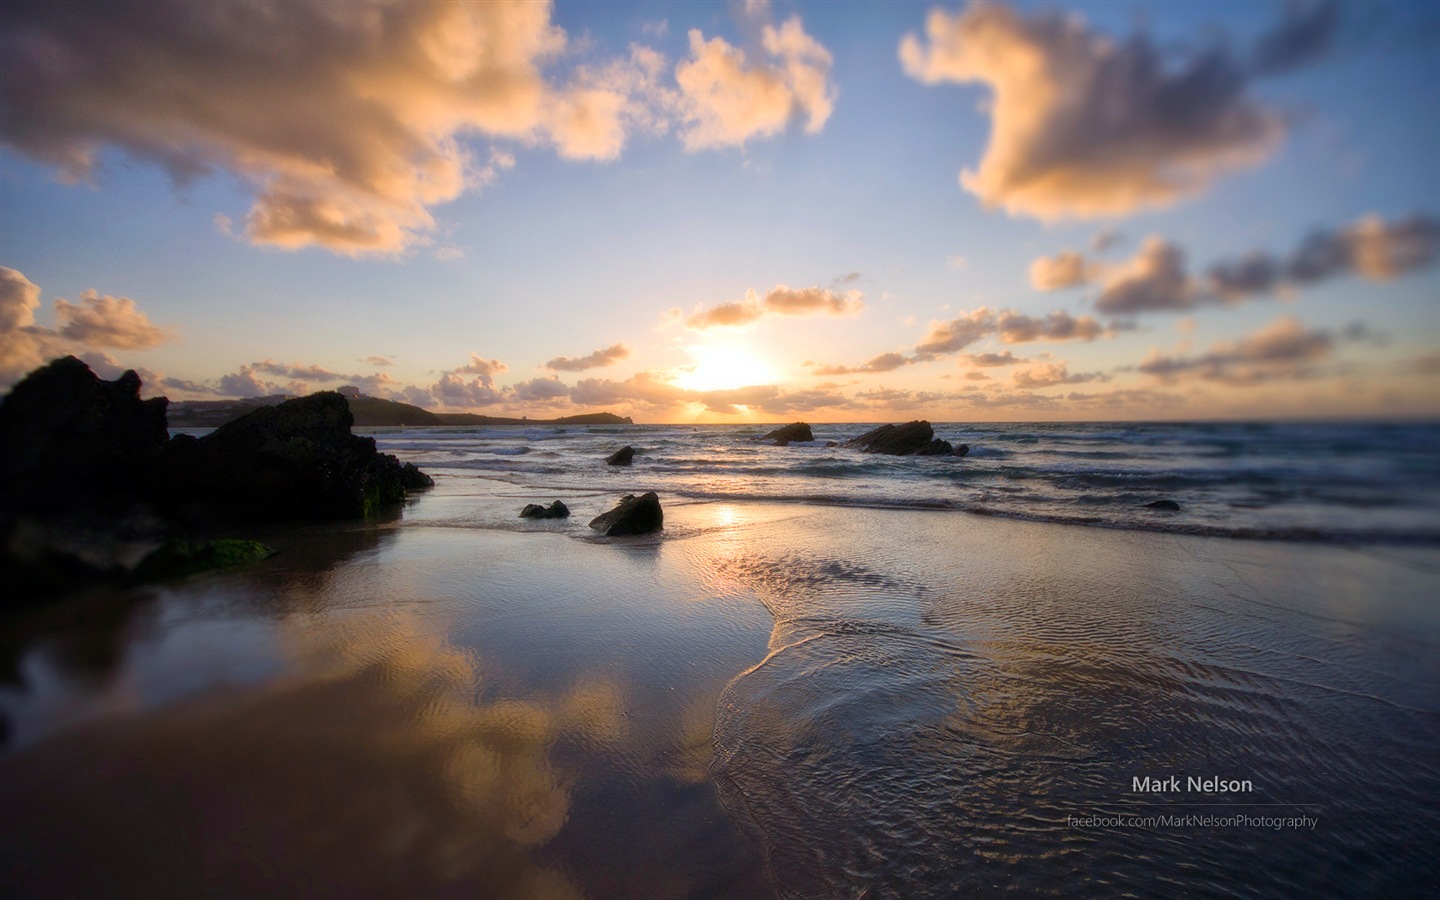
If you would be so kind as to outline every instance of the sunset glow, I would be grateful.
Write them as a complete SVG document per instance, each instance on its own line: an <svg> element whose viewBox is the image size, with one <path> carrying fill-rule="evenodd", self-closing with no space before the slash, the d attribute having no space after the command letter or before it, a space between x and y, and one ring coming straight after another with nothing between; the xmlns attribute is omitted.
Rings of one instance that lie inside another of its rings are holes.
<svg viewBox="0 0 1440 900"><path fill-rule="evenodd" d="M675 380L676 385L690 390L703 392L730 389L773 382L776 376L774 368L757 358L751 350L742 345L723 343L690 346L685 349L695 361L693 367L683 367Z"/></svg>

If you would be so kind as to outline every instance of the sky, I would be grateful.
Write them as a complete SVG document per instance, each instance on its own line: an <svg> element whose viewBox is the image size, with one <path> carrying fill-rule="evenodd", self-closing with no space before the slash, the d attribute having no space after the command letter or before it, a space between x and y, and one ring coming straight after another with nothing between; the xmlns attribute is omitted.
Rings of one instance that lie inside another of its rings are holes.
<svg viewBox="0 0 1440 900"><path fill-rule="evenodd" d="M105 378L134 367L149 394L190 401L311 392L345 385L435 410L546 417L605 410L646 422L1163 420L1440 416L1440 4L1395 2L811 3L781 2L170 2L46 2L0 8L0 391L49 358L75 353Z"/></svg>

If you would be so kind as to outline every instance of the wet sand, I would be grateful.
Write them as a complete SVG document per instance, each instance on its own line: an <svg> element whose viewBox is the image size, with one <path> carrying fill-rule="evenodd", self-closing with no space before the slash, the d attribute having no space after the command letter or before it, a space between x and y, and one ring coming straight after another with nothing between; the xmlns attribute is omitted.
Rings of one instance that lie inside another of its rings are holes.
<svg viewBox="0 0 1440 900"><path fill-rule="evenodd" d="M247 572L206 576L142 593L128 615L103 629L62 629L32 643L17 663L25 685L0 689L11 740L0 762L0 871L27 896L196 896L921 896L1110 893L1284 896L1308 889L1355 896L1417 889L1438 875L1423 846L1439 826L1440 613L1434 600L1440 556L1433 548L1361 548L1215 539L1016 522L945 511L855 509L766 503L667 503L664 535L607 541L589 538L582 522L512 526L497 515L459 515L477 503L507 509L514 498L447 491L444 484L393 524L284 530L268 536L284 552ZM1067 819L1201 803L1320 820L1314 828L1079 828ZM1242 795L1134 794L1132 775L1247 778L1254 789Z"/></svg>

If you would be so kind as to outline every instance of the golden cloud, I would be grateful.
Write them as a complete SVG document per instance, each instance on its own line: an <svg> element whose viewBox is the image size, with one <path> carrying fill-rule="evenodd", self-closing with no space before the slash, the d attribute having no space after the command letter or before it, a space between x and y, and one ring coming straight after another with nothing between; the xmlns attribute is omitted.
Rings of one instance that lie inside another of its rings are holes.
<svg viewBox="0 0 1440 900"><path fill-rule="evenodd" d="M987 206L1048 220L1121 215L1146 207L1165 206L1200 193L1223 174L1262 163L1277 149L1286 131L1281 117L1248 98L1246 68L1219 46L1175 67L1142 35L1120 42L1092 32L1078 16L1045 13L1028 18L1000 4L973 4L955 15L936 8L927 15L924 39L912 33L902 40L898 52L906 74L926 84L983 82L992 89L990 142L977 169L963 171L960 182Z"/></svg>
<svg viewBox="0 0 1440 900"><path fill-rule="evenodd" d="M799 17L791 17L782 25L765 24L761 31L761 46L750 54L719 37L707 40L698 28L688 31L690 55L677 65L675 74L680 92L684 129L681 136L687 150L743 145L752 138L773 136L784 130L793 119L804 118L806 134L814 134L822 130L832 112L837 92L828 79L833 60L828 50L805 31ZM764 6L751 11L751 17L769 14Z"/></svg>

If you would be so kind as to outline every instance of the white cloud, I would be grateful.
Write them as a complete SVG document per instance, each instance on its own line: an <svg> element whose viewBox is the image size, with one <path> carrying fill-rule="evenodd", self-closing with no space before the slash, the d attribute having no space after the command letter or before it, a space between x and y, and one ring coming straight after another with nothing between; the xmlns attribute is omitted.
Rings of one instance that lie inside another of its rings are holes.
<svg viewBox="0 0 1440 900"><path fill-rule="evenodd" d="M675 75L679 87L684 125L681 136L687 150L741 146L751 139L777 135L794 120L803 119L805 132L812 135L822 130L833 110L837 92L829 80L833 59L829 51L805 31L798 15L777 26L767 23L762 26L760 46L747 52L718 37L707 39L698 28L688 31L690 55L676 66ZM751 20L769 19L768 5L746 9Z"/></svg>

